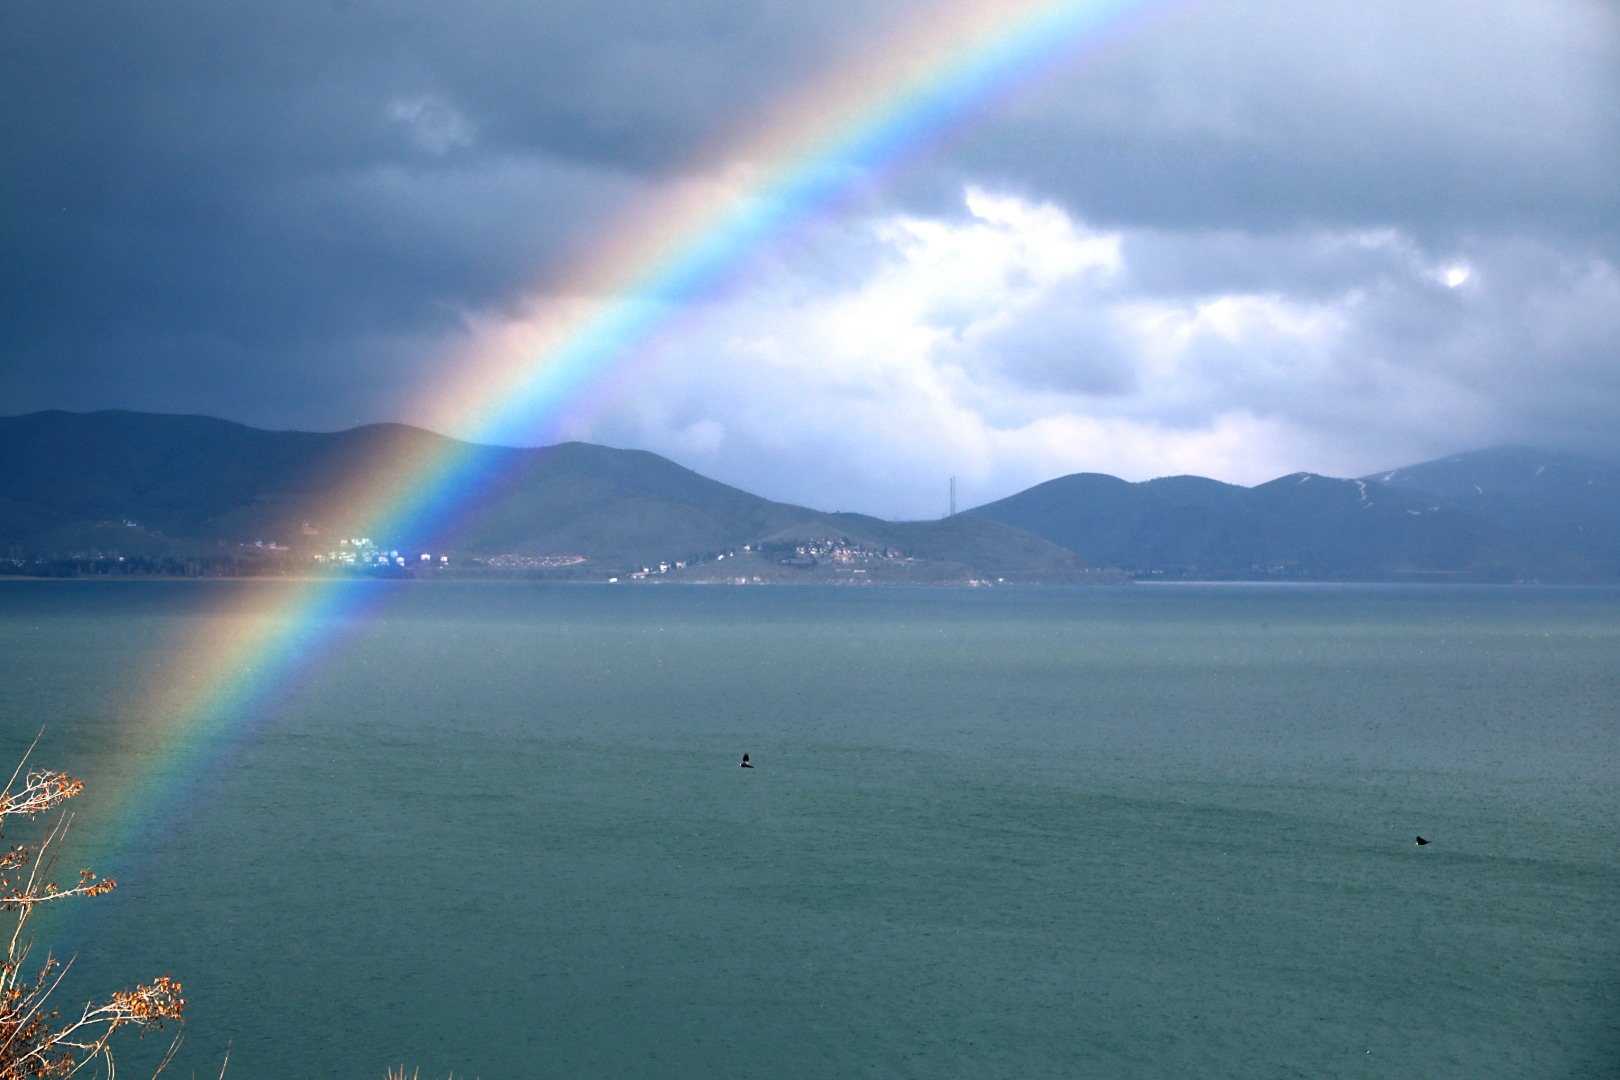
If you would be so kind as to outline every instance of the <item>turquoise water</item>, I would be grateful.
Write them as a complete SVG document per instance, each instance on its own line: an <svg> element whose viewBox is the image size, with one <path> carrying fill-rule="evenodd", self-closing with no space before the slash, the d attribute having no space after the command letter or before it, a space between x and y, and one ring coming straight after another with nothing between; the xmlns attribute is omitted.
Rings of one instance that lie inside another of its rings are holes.
<svg viewBox="0 0 1620 1080"><path fill-rule="evenodd" d="M169 971L193 1002L180 1075L212 1075L229 1040L232 1077L375 1076L402 1062L432 1077L1444 1077L1616 1076L1620 1058L1620 591L1400 587L1165 587L1017 591L541 587L356 583L392 591L380 614L274 715L233 737L170 820L141 827L103 869L122 887L44 928L80 954L69 983L81 995ZM118 807L95 796L142 766L127 709L148 673L229 590L279 588L271 583L0 583L0 748L10 756L46 725L40 760L72 770L89 784L76 828L91 847Z"/></svg>

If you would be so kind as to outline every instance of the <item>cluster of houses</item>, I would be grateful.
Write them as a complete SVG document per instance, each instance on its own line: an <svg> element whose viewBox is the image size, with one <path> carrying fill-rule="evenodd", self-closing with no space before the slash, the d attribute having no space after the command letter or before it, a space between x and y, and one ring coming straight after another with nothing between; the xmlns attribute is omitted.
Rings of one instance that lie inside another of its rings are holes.
<svg viewBox="0 0 1620 1080"><path fill-rule="evenodd" d="M830 563L848 566L868 565L873 563L900 559L904 557L886 547L880 549L868 547L847 538L830 537L810 540L794 545L791 556L787 561L795 563Z"/></svg>
<svg viewBox="0 0 1620 1080"><path fill-rule="evenodd" d="M316 554L312 557L317 563L338 568L350 567L360 569L390 568L398 570L413 565L426 567L450 565L448 555L435 556L430 553L421 553L414 557L395 549L383 549L376 546L369 537L339 539L339 550Z"/></svg>
<svg viewBox="0 0 1620 1080"><path fill-rule="evenodd" d="M633 580L639 580L654 576L668 573L673 569L677 570L686 568L688 562L681 560L673 563L662 561L652 565L642 567L637 571L631 572L629 576Z"/></svg>

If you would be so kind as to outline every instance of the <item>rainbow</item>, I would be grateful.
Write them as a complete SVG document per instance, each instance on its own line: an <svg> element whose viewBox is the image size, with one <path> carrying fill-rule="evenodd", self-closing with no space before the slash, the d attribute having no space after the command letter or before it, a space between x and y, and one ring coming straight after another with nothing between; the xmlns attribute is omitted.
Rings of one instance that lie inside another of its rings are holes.
<svg viewBox="0 0 1620 1080"><path fill-rule="evenodd" d="M1067 64L1098 53L1184 0L968 0L934 13L925 35L911 30L810 92L769 114L751 136L736 140L711 159L731 163L726 169L697 169L675 195L638 207L553 294L568 297L484 337L480 350L455 361L457 391L433 425L469 440L395 459L354 478L342 498L380 536L430 534L473 510L498 479L472 443L538 445L554 434L566 411L587 404L609 373L634 360L692 304L731 286L748 257L807 221L825 214L983 110L987 104ZM130 786L103 800L111 810L88 836L94 866L114 875L185 799L188 786L207 773L242 735L276 714L278 704L307 683L386 589L314 581L246 586L204 621L195 641L155 678L140 710L144 727Z"/></svg>

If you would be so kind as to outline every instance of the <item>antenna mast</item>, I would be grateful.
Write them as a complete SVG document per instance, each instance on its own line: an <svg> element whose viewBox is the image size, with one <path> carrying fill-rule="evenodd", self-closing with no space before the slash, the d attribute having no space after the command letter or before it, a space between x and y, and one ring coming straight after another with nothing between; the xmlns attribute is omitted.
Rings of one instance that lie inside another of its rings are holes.
<svg viewBox="0 0 1620 1080"><path fill-rule="evenodd" d="M955 516L957 512L956 505L956 479L953 475L949 481L949 512L948 516Z"/></svg>

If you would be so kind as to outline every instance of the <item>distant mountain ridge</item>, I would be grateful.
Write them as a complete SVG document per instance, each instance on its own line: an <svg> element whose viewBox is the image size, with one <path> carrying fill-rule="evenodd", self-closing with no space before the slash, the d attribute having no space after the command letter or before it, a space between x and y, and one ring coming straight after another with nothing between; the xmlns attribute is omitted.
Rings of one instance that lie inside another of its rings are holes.
<svg viewBox="0 0 1620 1080"><path fill-rule="evenodd" d="M1620 568L1620 465L1578 456L1520 447L1502 447L1451 456L1362 478L1463 511L1518 535L1532 536L1612 568Z"/></svg>
<svg viewBox="0 0 1620 1080"><path fill-rule="evenodd" d="M405 552L452 552L456 566L498 556L509 566L566 556L579 560L574 576L603 576L768 546L792 558L752 559L747 577L818 578L839 570L877 580L1082 580L1086 569L1071 552L1042 539L984 519L896 523L854 514L830 514L767 500L699 475L652 453L573 443L537 449L476 446L401 424L371 425L331 434L265 431L209 417L110 412L83 414L45 412L0 419L0 556L24 559L114 553L128 557L188 559L259 556L261 543L306 559L349 538L373 535L378 525L361 517L347 489L362 479L407 462L430 462L455 452L468 469L499 478L487 500L468 518L431 534L375 537L384 547ZM803 541L838 539L836 557L797 556L790 550Z"/></svg>
<svg viewBox="0 0 1620 1080"><path fill-rule="evenodd" d="M0 419L0 559L15 567L47 560L126 559L296 567L347 538L372 535L377 526L360 515L353 487L380 472L456 454L468 468L499 479L475 514L431 534L375 538L390 550L452 552L455 563L586 578L657 570L671 580L1096 581L1092 567L1144 579L1620 582L1620 467L1567 454L1505 448L1462 454L1352 480L1298 473L1249 488L1189 475L1133 483L1092 472L1062 477L944 520L902 523L775 503L700 475L655 454L576 443L533 449L475 446L402 424L369 425L338 433L270 432L209 417L114 412L45 412Z"/></svg>
<svg viewBox="0 0 1620 1080"><path fill-rule="evenodd" d="M1093 566L1117 567L1138 578L1256 580L1373 580L1603 582L1620 580L1620 471L1601 462L1523 450L1490 450L1447 458L1359 479L1337 479L1301 472L1250 488L1186 476L1132 483L1094 473L1061 477L970 512L1041 535L1073 551ZM1551 477L1539 485L1526 478Z"/></svg>

